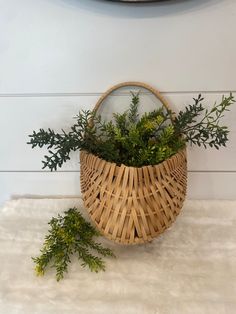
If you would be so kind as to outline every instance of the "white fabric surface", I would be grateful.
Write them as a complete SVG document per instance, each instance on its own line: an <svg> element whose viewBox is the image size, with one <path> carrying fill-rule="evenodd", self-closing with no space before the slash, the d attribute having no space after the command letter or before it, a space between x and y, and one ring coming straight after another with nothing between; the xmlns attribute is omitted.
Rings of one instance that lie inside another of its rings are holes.
<svg viewBox="0 0 236 314"><path fill-rule="evenodd" d="M38 254L48 227L47 222L54 216L72 206L82 207L82 201L78 199L22 199L7 202L0 212L0 314L20 313L25 314L31 313L47 314L51 313L108 314L209 314L236 314L236 202L230 201L187 201L181 214L174 225L160 237L151 243L147 245L123 247L102 238L102 242L114 249L118 259L107 259L107 270L103 273L91 273L86 269L82 269L76 260L72 263L69 272L61 282L56 282L53 271L48 272L45 277L39 278L34 275L31 257Z"/></svg>

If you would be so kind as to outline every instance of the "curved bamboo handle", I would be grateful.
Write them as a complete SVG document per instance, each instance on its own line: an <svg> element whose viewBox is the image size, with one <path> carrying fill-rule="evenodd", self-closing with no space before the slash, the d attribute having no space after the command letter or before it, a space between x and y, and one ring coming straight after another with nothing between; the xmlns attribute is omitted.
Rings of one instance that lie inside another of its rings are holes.
<svg viewBox="0 0 236 314"><path fill-rule="evenodd" d="M126 82L115 85L109 89L100 97L95 106L94 109L95 113L97 111L105 99L107 97L113 92L118 89L122 87L132 86L141 87L146 89L156 96L156 98L158 98L165 107L167 110L172 111L170 108L168 103L160 93L157 89L154 88L147 84L139 82L134 82L130 81L132 82ZM171 115L171 119L173 122L174 116L174 114Z"/></svg>

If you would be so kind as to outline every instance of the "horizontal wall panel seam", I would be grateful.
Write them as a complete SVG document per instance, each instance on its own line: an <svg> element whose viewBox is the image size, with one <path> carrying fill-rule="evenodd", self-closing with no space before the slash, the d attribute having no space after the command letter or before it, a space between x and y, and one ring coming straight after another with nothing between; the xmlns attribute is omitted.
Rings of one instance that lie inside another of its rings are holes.
<svg viewBox="0 0 236 314"><path fill-rule="evenodd" d="M9 94L3 94L5 93L0 94L0 98L22 98L27 97L31 98L50 97L71 97L82 96L80 97L89 96L100 96L104 93L102 92L90 92L86 93L73 92L69 93L27 93L13 94L15 93ZM191 91L161 91L162 94L192 94L196 93L213 94L217 94L228 93L233 92L231 93L236 93L236 90L200 90L193 90ZM127 93L118 93L117 91L116 95L118 96L127 95Z"/></svg>

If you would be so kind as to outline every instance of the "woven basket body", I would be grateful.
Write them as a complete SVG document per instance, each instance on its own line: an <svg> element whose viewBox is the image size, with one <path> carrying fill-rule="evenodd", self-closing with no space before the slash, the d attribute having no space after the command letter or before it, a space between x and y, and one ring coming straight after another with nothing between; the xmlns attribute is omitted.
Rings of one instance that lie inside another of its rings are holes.
<svg viewBox="0 0 236 314"><path fill-rule="evenodd" d="M120 167L113 163L108 162L84 151L80 153L81 171L81 188L85 205L91 218L103 235L110 239L123 244L131 244L148 242L163 232L174 222L182 207L186 192L187 165L186 158L186 151L183 150L173 156L160 164L153 166L146 166L139 168L129 167L122 165Z"/></svg>
<svg viewBox="0 0 236 314"><path fill-rule="evenodd" d="M92 154L82 150L80 154L81 176L81 189L85 205L92 220L103 235L112 240L124 244L135 244L149 242L163 232L174 222L182 207L186 195L187 177L187 167L186 150L184 149L158 165L146 166L138 168L123 165L119 166L114 163L108 162ZM145 86L138 82L139 86ZM150 87L148 89L152 91Z"/></svg>

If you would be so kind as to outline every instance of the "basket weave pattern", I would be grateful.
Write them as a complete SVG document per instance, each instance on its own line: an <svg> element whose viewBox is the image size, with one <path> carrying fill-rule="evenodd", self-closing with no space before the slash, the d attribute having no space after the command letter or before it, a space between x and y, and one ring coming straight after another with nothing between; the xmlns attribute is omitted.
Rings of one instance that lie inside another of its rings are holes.
<svg viewBox="0 0 236 314"><path fill-rule="evenodd" d="M159 164L154 166L145 166L140 168L130 167L124 165L118 166L114 163L108 162L89 153L82 151L80 155L81 169L81 188L83 195L85 205L91 218L104 236L119 243L128 244L142 243L150 241L166 230L175 220L181 209L186 195L187 175L187 170L186 151L182 150L170 158Z"/></svg>

